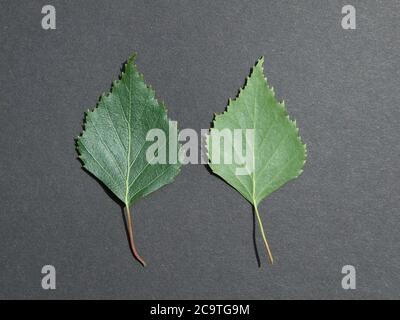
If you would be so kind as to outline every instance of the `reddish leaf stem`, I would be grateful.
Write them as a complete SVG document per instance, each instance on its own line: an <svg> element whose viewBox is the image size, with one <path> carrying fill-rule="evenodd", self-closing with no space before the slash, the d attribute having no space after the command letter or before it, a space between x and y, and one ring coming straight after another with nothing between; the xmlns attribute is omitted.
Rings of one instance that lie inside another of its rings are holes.
<svg viewBox="0 0 400 320"><path fill-rule="evenodd" d="M135 258L136 259L145 267L147 266L145 261L141 258L136 249L133 237L133 225L131 215L131 213L128 205L126 205L126 209L127 223L129 239L131 249L133 254Z"/></svg>

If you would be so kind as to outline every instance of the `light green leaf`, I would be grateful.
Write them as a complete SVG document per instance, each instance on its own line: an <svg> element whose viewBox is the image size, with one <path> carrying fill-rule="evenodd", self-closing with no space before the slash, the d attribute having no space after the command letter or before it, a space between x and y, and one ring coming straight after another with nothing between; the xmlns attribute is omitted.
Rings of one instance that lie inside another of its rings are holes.
<svg viewBox="0 0 400 320"><path fill-rule="evenodd" d="M149 130L157 128L164 131L167 142L169 137L167 110L164 105L156 100L154 91L144 83L143 75L138 72L135 63L135 56L132 56L125 65L120 79L114 82L110 93L102 95L95 109L86 113L83 133L77 139L76 143L78 152L84 168L95 176L123 202L126 208L130 244L135 257L145 266L144 262L137 253L133 240L130 206L140 199L163 186L173 181L174 177L179 173L180 164L151 164L146 158L146 149L155 142L145 140ZM168 155L168 143L165 147Z"/></svg>
<svg viewBox="0 0 400 320"><path fill-rule="evenodd" d="M224 113L215 116L213 126L207 139L207 146L209 161L209 165L214 173L218 175L243 195L254 207L264 241L271 263L273 263L273 258L267 241L258 210L259 203L269 195L287 182L298 177L301 173L306 159L306 145L301 142L295 122L290 120L284 105L276 100L273 89L269 87L263 73L264 58L261 58L254 67L251 74L247 79L245 87L239 91L239 96L234 100L230 100L227 109ZM220 138L219 132L228 128L232 133L234 129L253 129L253 139L245 139L245 132L242 133L242 141L233 138L231 149L222 142L218 145ZM234 155L242 155L248 152L251 156L251 161L246 162L246 165L232 161L231 165L222 161L233 150ZM238 175L238 168L245 169L246 174ZM221 155L218 162L213 146Z"/></svg>

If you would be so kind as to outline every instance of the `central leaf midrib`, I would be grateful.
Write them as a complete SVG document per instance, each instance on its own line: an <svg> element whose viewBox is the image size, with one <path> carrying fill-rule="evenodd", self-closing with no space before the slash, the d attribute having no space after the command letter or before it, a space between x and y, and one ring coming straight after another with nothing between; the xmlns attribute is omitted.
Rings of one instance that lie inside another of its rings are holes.
<svg viewBox="0 0 400 320"><path fill-rule="evenodd" d="M253 149L252 147L253 155L253 159L252 157L253 165L253 178L252 176L253 184L253 193L252 197L253 201L253 204L256 204L256 198L255 200L256 193L255 188L256 190L256 175L255 156L255 152L256 144L254 140L253 143ZM257 136L256 133L256 121L257 99L257 86L255 86L254 101L254 109L253 126L254 138L255 140Z"/></svg>
<svg viewBox="0 0 400 320"><path fill-rule="evenodd" d="M131 92L131 77L127 71L126 75L129 76L129 90L127 87L129 97L128 116L128 141L127 162L127 171L125 185L126 190L125 191L125 203L127 207L129 204L128 200L129 188L130 167L131 158L130 160L131 154L131 124L130 126L131 118L132 101Z"/></svg>

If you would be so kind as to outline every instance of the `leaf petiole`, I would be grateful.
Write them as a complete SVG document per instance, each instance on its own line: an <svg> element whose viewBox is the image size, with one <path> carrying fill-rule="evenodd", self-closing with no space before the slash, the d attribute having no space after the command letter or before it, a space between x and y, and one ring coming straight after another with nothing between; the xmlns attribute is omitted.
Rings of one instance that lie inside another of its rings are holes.
<svg viewBox="0 0 400 320"><path fill-rule="evenodd" d="M138 253L136 248L135 245L133 237L133 226L130 209L129 210L129 205L126 205L126 209L127 223L128 232L131 249L135 258L145 267L147 266L146 262L141 257Z"/></svg>
<svg viewBox="0 0 400 320"><path fill-rule="evenodd" d="M268 241L267 241L263 226L262 221L259 214L257 205L254 203L253 205L255 210L256 216L258 221L262 236L265 246L267 253L269 257L270 263L273 264L274 260L272 254L272 253L269 247Z"/></svg>

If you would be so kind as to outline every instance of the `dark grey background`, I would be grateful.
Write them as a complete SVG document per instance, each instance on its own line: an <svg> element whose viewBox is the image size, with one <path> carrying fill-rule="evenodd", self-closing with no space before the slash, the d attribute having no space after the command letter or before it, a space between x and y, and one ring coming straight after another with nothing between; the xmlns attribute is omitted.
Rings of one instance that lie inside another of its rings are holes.
<svg viewBox="0 0 400 320"><path fill-rule="evenodd" d="M400 1L131 1L4 1L0 3L1 24L0 81L1 122L0 193L0 298L243 298L247 299L292 298L399 298L400 291L399 130ZM224 111L228 97L234 97L257 58L264 54L266 73L279 98L285 100L290 115L298 121L301 135L308 146L309 156L303 175L270 196L260 207L276 262L273 266L268 264L258 230L256 235L262 266L258 269L252 237L253 223L250 205L234 190L200 165L185 166L176 181L142 200L134 208L137 246L149 265L146 270L132 259L123 225L121 209L104 191L99 183L82 170L76 155L73 138L80 133L84 110L93 107L101 93L110 89L111 80L118 78L120 66L134 51L138 53L138 67L168 107L170 117L178 121L180 128L208 128L215 112ZM57 9L57 31L46 31L41 28L41 7L49 2ZM347 31L341 28L341 7L349 2L357 8L357 30ZM57 290L47 292L41 288L41 267L46 264L55 265L57 272ZM344 291L341 287L341 267L347 264L355 265L357 272L357 290Z"/></svg>

